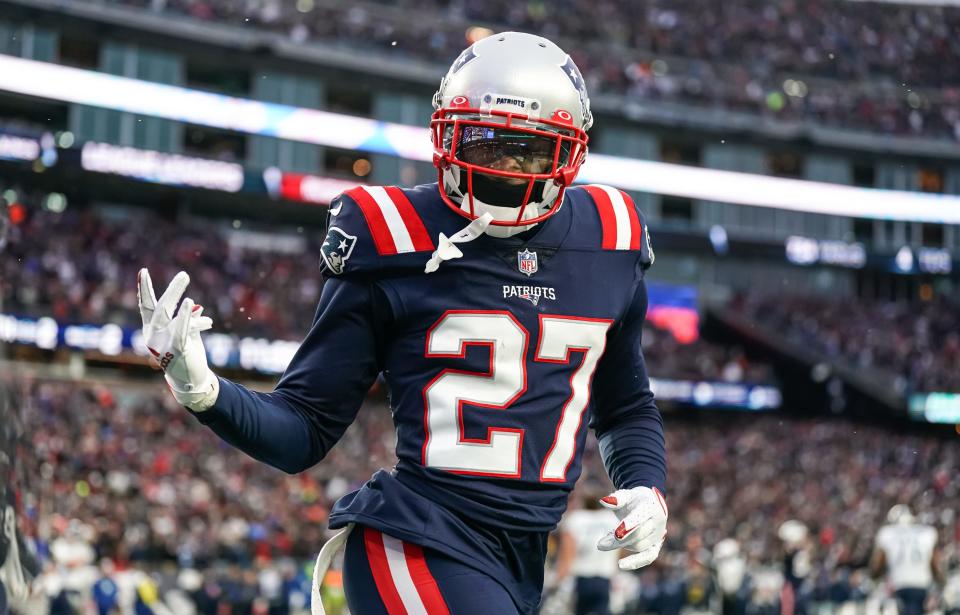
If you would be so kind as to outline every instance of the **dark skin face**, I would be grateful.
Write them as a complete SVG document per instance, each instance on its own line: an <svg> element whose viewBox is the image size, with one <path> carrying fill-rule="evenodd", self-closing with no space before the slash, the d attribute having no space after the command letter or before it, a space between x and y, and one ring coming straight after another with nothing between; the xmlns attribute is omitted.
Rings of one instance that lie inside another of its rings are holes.
<svg viewBox="0 0 960 615"><path fill-rule="evenodd" d="M512 172L535 174L545 173L548 169L551 162L548 155L541 157L532 157L520 158L507 155L504 155L491 164L487 165L490 169ZM518 178L497 178L512 185L517 185L525 183L525 180Z"/></svg>
<svg viewBox="0 0 960 615"><path fill-rule="evenodd" d="M548 172L552 165L555 141L551 138L535 137L506 133L495 139L484 138L466 142L461 147L461 156L464 161L491 169L516 173L539 174ZM495 178L501 181L514 185L524 184L526 180L519 178Z"/></svg>

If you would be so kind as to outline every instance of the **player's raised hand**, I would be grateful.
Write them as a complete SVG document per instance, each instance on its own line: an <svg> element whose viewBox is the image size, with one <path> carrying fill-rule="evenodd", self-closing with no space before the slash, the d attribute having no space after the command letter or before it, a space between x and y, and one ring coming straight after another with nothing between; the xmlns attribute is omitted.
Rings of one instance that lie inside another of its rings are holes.
<svg viewBox="0 0 960 615"><path fill-rule="evenodd" d="M620 524L597 542L597 548L602 551L625 549L635 553L619 560L619 567L623 570L634 570L651 564L658 556L666 535L666 528L668 513L666 502L659 490L646 487L638 487L630 489L622 489L600 499L601 505L615 512Z"/></svg>
<svg viewBox="0 0 960 615"><path fill-rule="evenodd" d="M214 404L219 393L219 381L209 367L200 333L212 327L212 320L202 315L203 306L197 305L189 297L180 302L190 280L188 275L182 271L177 274L158 300L156 297L148 270L144 268L138 272L138 302L143 324L144 343L164 371L166 380L177 401L195 411L204 411Z"/></svg>

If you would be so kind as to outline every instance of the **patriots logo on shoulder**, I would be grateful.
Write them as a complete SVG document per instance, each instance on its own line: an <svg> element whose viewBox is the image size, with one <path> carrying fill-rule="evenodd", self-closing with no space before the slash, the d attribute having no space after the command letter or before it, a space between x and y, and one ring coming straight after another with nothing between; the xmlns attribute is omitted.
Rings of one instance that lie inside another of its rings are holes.
<svg viewBox="0 0 960 615"><path fill-rule="evenodd" d="M356 236L349 235L342 230L336 227L329 227L327 235L321 247L321 256L326 266L333 274L338 275L343 273L345 264L351 255L357 240Z"/></svg>

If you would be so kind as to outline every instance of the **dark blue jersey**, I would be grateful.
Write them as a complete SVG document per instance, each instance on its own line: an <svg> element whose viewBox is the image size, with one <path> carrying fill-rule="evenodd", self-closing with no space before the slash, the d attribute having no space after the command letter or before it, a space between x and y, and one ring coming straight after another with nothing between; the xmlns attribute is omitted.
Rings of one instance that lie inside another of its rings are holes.
<svg viewBox="0 0 960 615"><path fill-rule="evenodd" d="M639 342L647 305L643 276L653 259L644 217L625 193L594 185L567 190L561 209L533 232L505 240L486 235L457 245L463 256L445 261L432 274L423 272L442 235L450 238L468 222L443 204L436 183L411 189L359 187L334 200L323 252L326 282L313 326L273 393L255 393L223 379L216 406L197 416L225 439L257 458L289 472L299 472L319 462L352 422L370 385L381 371L387 380L397 436L397 468L377 473L363 488L340 499L331 516L332 528L358 521L399 538L493 567L507 567L504 584L520 581L540 588L546 533L555 527L566 506L567 497L581 471L580 459L589 426L596 432L605 464L616 487L654 486L665 492L665 466L662 424L651 393ZM532 592L511 587L519 603L536 603Z"/></svg>

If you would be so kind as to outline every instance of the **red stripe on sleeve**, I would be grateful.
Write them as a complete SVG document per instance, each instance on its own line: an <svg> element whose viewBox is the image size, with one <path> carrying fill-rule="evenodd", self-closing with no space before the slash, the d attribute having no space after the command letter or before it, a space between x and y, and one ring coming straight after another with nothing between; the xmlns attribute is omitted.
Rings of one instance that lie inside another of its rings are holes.
<svg viewBox="0 0 960 615"><path fill-rule="evenodd" d="M373 197L360 186L344 193L358 204L371 232L378 254L383 255L397 254L397 249L384 216Z"/></svg>
<svg viewBox="0 0 960 615"><path fill-rule="evenodd" d="M407 615L407 611L403 604L392 577L383 542L381 533L368 527L363 527L366 553L379 595L387 609L389 615Z"/></svg>
<svg viewBox="0 0 960 615"><path fill-rule="evenodd" d="M406 563L414 585L429 615L449 615L449 611L440 591L437 583L429 570L421 546L404 542L403 546Z"/></svg>
<svg viewBox="0 0 960 615"><path fill-rule="evenodd" d="M639 216L636 206L632 198L624 191L620 191L625 204L626 204L630 223L631 238L630 241L630 250L639 250L641 246L641 240L643 229L641 228Z"/></svg>
<svg viewBox="0 0 960 615"><path fill-rule="evenodd" d="M586 186L587 191L596 205L600 216L602 228L602 249L612 250L616 249L617 236L615 215L612 204L608 195L603 189L595 186Z"/></svg>
<svg viewBox="0 0 960 615"><path fill-rule="evenodd" d="M429 234L422 221L412 204L401 189L396 187L386 187L385 191L395 205L403 220L416 251L431 251L436 248L430 238Z"/></svg>

